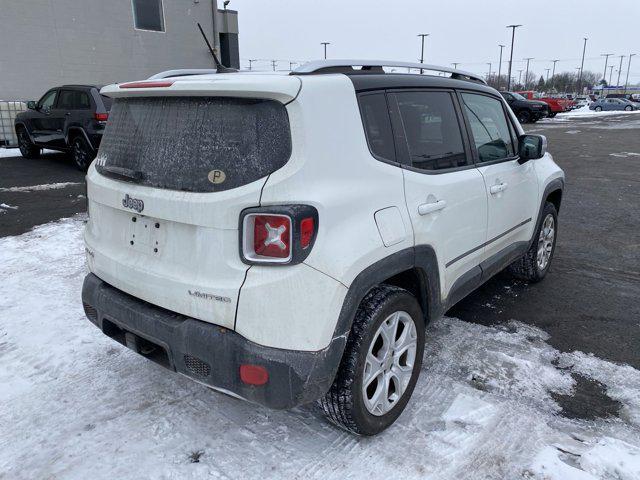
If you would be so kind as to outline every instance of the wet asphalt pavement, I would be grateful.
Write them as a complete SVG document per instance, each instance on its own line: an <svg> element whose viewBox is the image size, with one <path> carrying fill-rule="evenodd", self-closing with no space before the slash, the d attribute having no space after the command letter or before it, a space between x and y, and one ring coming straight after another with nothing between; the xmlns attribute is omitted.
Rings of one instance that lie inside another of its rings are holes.
<svg viewBox="0 0 640 480"><path fill-rule="evenodd" d="M453 308L448 314L466 321L487 324L503 323L513 319L542 328L550 334L549 344L561 351L580 350L611 361L626 363L640 370L640 114L621 116L565 120L559 118L525 126L525 131L547 135L550 151L566 175L566 187L559 218L559 236L553 264L545 280L538 284L530 285L514 280L506 273L498 275ZM51 154L35 161L18 158L0 158L0 203L19 207L0 213L0 236L19 235L35 226L85 210L83 175L65 154ZM582 417L588 412L603 411L602 417L616 410L598 383L579 380L576 395L561 402L566 414ZM6 188L72 182L67 187L51 190L8 192Z"/></svg>

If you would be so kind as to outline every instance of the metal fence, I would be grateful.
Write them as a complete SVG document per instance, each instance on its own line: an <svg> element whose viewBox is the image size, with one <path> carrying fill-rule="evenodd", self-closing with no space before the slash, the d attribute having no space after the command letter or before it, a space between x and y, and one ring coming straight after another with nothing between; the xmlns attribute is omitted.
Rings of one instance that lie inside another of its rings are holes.
<svg viewBox="0 0 640 480"><path fill-rule="evenodd" d="M0 100L0 148L5 148L16 147L18 144L18 138L17 138L14 126L15 118L17 114L26 110L27 108L27 103L22 101L6 101Z"/></svg>

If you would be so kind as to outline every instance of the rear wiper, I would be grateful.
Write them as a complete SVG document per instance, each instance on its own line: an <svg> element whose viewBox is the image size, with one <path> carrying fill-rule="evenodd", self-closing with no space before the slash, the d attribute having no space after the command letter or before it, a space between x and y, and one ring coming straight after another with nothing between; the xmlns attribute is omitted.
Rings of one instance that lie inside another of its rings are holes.
<svg viewBox="0 0 640 480"><path fill-rule="evenodd" d="M141 181L143 178L143 172L123 167L112 166L106 165L99 165L97 167L99 171L103 171L111 174L116 176L137 181Z"/></svg>

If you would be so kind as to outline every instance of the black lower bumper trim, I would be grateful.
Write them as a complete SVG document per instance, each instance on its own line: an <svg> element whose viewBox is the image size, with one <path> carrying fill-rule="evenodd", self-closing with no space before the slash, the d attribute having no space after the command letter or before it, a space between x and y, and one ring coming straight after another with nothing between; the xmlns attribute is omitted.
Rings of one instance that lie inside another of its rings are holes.
<svg viewBox="0 0 640 480"><path fill-rule="evenodd" d="M93 274L88 274L84 281L82 292L82 300L88 318L107 335L157 363L205 384L232 392L250 401L277 409L289 408L315 400L324 395L331 385L340 362L346 341L344 336L335 338L326 349L315 352L286 350L262 346L252 342L231 330L169 311L135 298L109 285ZM268 383L260 386L247 385L240 381L240 364L262 365L269 373Z"/></svg>

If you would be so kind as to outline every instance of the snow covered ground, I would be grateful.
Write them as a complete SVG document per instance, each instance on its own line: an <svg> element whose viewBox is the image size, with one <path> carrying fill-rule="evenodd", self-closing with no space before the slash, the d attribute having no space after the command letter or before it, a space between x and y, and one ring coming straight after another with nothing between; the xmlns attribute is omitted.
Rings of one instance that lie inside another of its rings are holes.
<svg viewBox="0 0 640 480"><path fill-rule="evenodd" d="M80 302L80 287L85 272L82 239L82 216L41 226L26 235L0 238L0 479L162 479L235 478L327 479L394 478L465 479L636 480L640 478L640 372L626 365L617 365L580 352L561 353L549 346L545 332L515 321L499 327L487 327L446 318L429 326L423 371L412 401L395 426L376 438L357 438L331 426L310 406L280 413L230 398L156 366L104 336L84 318ZM618 418L573 421L560 415L555 395L571 395L577 374L603 383L609 396L622 404Z"/></svg>
<svg viewBox="0 0 640 480"><path fill-rule="evenodd" d="M562 113L558 113L555 119L563 118L580 118L603 117L617 115L633 115L640 116L640 110L632 111L605 111L597 112L594 110L590 110L588 105L568 112ZM544 119L548 121L553 121L554 119Z"/></svg>
<svg viewBox="0 0 640 480"><path fill-rule="evenodd" d="M15 157L19 157L21 156L20 152L18 148L0 148L0 159L4 158ZM58 153L60 153L53 150L45 149L43 149L42 153L46 155L49 154Z"/></svg>

